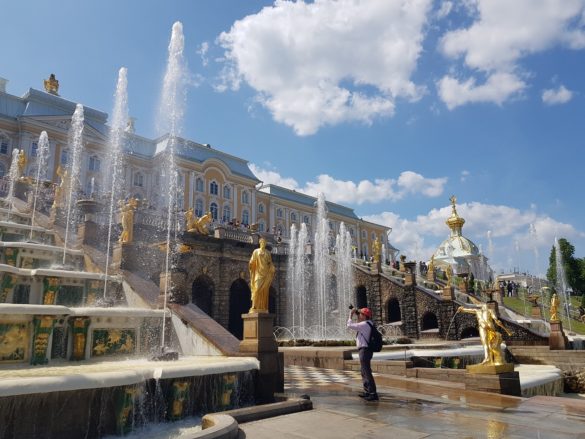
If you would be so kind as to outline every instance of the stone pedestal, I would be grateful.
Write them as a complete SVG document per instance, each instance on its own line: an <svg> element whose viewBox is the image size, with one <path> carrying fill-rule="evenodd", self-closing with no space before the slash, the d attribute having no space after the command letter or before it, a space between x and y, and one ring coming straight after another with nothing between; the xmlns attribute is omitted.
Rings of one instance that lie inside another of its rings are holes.
<svg viewBox="0 0 585 439"><path fill-rule="evenodd" d="M98 244L98 240L103 239L103 237L98 236L98 226L95 222L91 221L85 221L79 225L77 232L77 245L86 245L95 246Z"/></svg>
<svg viewBox="0 0 585 439"><path fill-rule="evenodd" d="M240 353L247 355L254 356L260 361L260 368L255 390L256 402L261 403L267 403L274 402L274 392L284 392L284 363L283 354L278 352L278 347L273 335L273 322L275 315L267 313L249 313L241 315L244 321L244 334L243 339L240 343Z"/></svg>
<svg viewBox="0 0 585 439"><path fill-rule="evenodd" d="M551 329L549 337L549 348L552 350L565 350L568 345L568 339L564 334L561 321L551 321L550 323Z"/></svg>
<svg viewBox="0 0 585 439"><path fill-rule="evenodd" d="M436 282L436 276L435 271L434 269L430 270L430 268L426 275L426 279L431 282Z"/></svg>
<svg viewBox="0 0 585 439"><path fill-rule="evenodd" d="M217 226L214 231L214 237L217 239L224 239L225 235L225 227L223 226Z"/></svg>
<svg viewBox="0 0 585 439"><path fill-rule="evenodd" d="M454 300L454 287L450 286L445 286L444 288L443 286L441 297L442 300Z"/></svg>
<svg viewBox="0 0 585 439"><path fill-rule="evenodd" d="M531 311L531 317L534 318L538 319L542 319L542 314L541 309L537 304L536 306L532 306Z"/></svg>
<svg viewBox="0 0 585 439"><path fill-rule="evenodd" d="M514 368L513 364L506 364L502 365L475 365L467 366L467 372L465 378L465 386L466 390L473 390L484 391L501 394L515 396L521 396L521 390L519 376L519 372L514 372Z"/></svg>

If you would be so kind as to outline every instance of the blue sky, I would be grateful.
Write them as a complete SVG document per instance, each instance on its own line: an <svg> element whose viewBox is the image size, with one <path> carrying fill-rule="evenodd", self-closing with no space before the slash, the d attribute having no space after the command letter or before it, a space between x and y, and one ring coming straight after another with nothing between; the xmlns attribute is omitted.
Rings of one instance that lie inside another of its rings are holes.
<svg viewBox="0 0 585 439"><path fill-rule="evenodd" d="M449 196L456 193L465 223L464 234L480 245L498 271L514 268L543 274L555 236L568 238L576 247L576 256L585 256L585 214L580 178L585 161L584 142L585 0L483 0L435 1L321 0L312 2L217 0L179 1L3 1L3 24L0 30L0 76L9 79L8 93L23 95L29 87L42 88L42 80L54 72L61 83L61 96L110 113L118 68L128 67L130 114L137 118L136 132L151 138L156 135L155 119L172 23L182 21L190 80L183 136L249 160L260 179L314 194L322 190L328 199L354 207L360 217L392 226L391 242L411 258L427 258L448 233Z"/></svg>

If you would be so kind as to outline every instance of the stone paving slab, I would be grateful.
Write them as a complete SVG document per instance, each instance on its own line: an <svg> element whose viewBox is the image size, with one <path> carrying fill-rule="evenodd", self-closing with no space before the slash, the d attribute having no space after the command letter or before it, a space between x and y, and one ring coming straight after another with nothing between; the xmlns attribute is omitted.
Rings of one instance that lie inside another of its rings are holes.
<svg viewBox="0 0 585 439"><path fill-rule="evenodd" d="M342 383L338 375L332 376L330 384L322 377L318 384L309 389L304 389L311 397L315 410L240 425L241 431L240 438L262 439L279 437L295 439L348 438L409 438L442 439L446 438L471 439L481 438L492 439L585 439L585 401L559 397L534 397L529 399L469 391L448 387L442 388L410 380L403 382L395 379L383 380L385 385L379 386L380 402L365 402L356 396L361 383L354 379L347 379ZM316 380L314 370L303 379L297 369L294 374L287 374L289 387L295 389L294 380ZM322 374L328 374L327 369L321 369Z"/></svg>

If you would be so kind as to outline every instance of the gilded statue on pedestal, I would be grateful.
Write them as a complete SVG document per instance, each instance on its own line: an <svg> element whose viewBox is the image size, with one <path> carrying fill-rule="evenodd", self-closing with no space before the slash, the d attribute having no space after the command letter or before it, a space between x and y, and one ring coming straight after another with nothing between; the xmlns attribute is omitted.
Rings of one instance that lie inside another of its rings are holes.
<svg viewBox="0 0 585 439"><path fill-rule="evenodd" d="M470 314L475 314L478 322L480 337L484 350L484 359L481 365L500 365L505 364L501 351L502 335L497 331L496 326L500 326L510 337L512 334L503 324L498 318L493 310L489 308L487 304L483 303L479 308L473 309L460 306L457 311Z"/></svg>
<svg viewBox="0 0 585 439"><path fill-rule="evenodd" d="M17 164L18 166L18 178L19 178L23 177L25 169L27 162L27 158L24 149L21 149L18 154Z"/></svg>
<svg viewBox="0 0 585 439"><path fill-rule="evenodd" d="M556 293L555 292L552 296L550 306L550 321L553 322L557 322L559 321L558 312L559 301L558 297Z"/></svg>
<svg viewBox="0 0 585 439"><path fill-rule="evenodd" d="M380 262L381 252L381 244L378 237L376 237L374 241L372 243L372 251L375 265L376 264Z"/></svg>
<svg viewBox="0 0 585 439"><path fill-rule="evenodd" d="M59 185L55 187L54 201L52 207L54 209L63 207L66 195L69 188L69 177L67 169L62 170L61 166L58 166L57 171L56 169L56 174L60 177L61 181Z"/></svg>
<svg viewBox="0 0 585 439"><path fill-rule="evenodd" d="M271 254L266 248L266 241L262 237L259 242L260 247L254 251L249 262L250 281L252 304L249 312L268 312L269 296L269 289L275 273L275 268L272 262Z"/></svg>
<svg viewBox="0 0 585 439"><path fill-rule="evenodd" d="M134 212L138 205L138 200L134 198L130 198L126 204L122 202L118 203L121 205L121 214L122 216L121 221L123 229L119 239L119 242L124 244L133 242L133 232L134 216Z"/></svg>
<svg viewBox="0 0 585 439"><path fill-rule="evenodd" d="M451 286L452 284L453 270L451 266L452 265L448 265L446 269L447 285L447 286Z"/></svg>
<svg viewBox="0 0 585 439"><path fill-rule="evenodd" d="M186 228L188 232L194 232L199 234L208 235L207 225L211 222L213 217L209 211L201 217L197 217L191 207L185 214Z"/></svg>

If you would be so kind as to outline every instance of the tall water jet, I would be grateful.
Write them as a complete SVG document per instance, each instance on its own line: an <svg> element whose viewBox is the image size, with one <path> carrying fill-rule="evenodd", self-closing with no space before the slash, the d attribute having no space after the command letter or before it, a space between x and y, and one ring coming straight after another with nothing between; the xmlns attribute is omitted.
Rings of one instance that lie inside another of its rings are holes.
<svg viewBox="0 0 585 439"><path fill-rule="evenodd" d="M288 269L287 289L290 305L292 308L287 320L286 325L294 337L307 337L307 331L305 319L308 282L308 274L309 262L306 253L306 249L308 242L308 232L306 224L302 222L299 231L294 223L291 227L291 236L289 246Z"/></svg>
<svg viewBox="0 0 585 439"><path fill-rule="evenodd" d="M493 246L492 235L492 231L490 230L487 231L488 251L488 255L489 259L493 261L494 245Z"/></svg>
<svg viewBox="0 0 585 439"><path fill-rule="evenodd" d="M109 261L115 203L120 197L120 191L121 185L118 183L121 178L123 166L123 144L126 132L125 130L128 122L127 69L123 66L119 71L115 95L114 96L114 105L112 115L112 122L110 128L108 145L109 149L107 168L107 175L111 177L111 181L108 186L110 193L110 200L108 226L107 248L106 253L105 272L106 280L109 269ZM103 298L106 298L107 293L108 281L104 282Z"/></svg>
<svg viewBox="0 0 585 439"><path fill-rule="evenodd" d="M33 205L31 217L31 225L33 227L36 210L36 206L40 184L41 180L46 177L46 170L49 153L49 139L46 131L42 131L39 137L37 152L37 168L35 189L33 199ZM33 234L33 228L31 227L29 239L32 240Z"/></svg>
<svg viewBox="0 0 585 439"><path fill-rule="evenodd" d="M321 332L320 336L324 339L327 333L328 295L327 296L330 270L329 247L329 236L330 230L327 218L326 206L324 194L320 193L317 202L317 220L314 243L314 287L317 296L315 305L317 313L317 319L315 320L318 324Z"/></svg>
<svg viewBox="0 0 585 439"><path fill-rule="evenodd" d="M341 336L346 330L345 313L352 301L353 291L352 247L352 239L350 233L343 222L340 225L340 229L336 239L336 249L335 253L336 257L337 299L338 313L337 318L338 334Z"/></svg>
<svg viewBox="0 0 585 439"><path fill-rule="evenodd" d="M9 189L8 194L6 198L9 204L9 212L8 219L10 222L10 214L12 210L13 206L14 191L14 187L19 175L18 162L19 150L15 148L12 152L12 159L11 164L9 170Z"/></svg>
<svg viewBox="0 0 585 439"><path fill-rule="evenodd" d="M84 110L82 104L77 104L71 122L71 126L69 132L69 144L72 150L72 157L68 167L69 173L69 193L67 196L67 211L63 255L63 266L66 262L67 247L69 236L69 230L73 225L69 224L75 220L75 216L70 215L75 206L75 201L79 176L83 143L84 115Z"/></svg>
<svg viewBox="0 0 585 439"><path fill-rule="evenodd" d="M165 277L163 307L165 311L162 324L161 348L164 348L165 338L166 315L170 264L173 254L176 250L171 245L171 232L176 238L177 228L173 216L177 210L177 202L182 193L178 189L178 174L175 159L175 152L177 145L177 138L181 133L185 103L186 65L183 57L184 41L182 25L180 22L175 22L172 28L172 33L168 51L168 60L166 72L164 77L159 118L162 130L168 132L169 137L167 143L166 152L165 175L168 180L166 186L168 190L167 195L167 232L165 266Z"/></svg>
<svg viewBox="0 0 585 439"><path fill-rule="evenodd" d="M569 326L569 330L572 330L571 323L569 303L569 296L567 290L567 283L566 276L563 263L562 254L560 247L559 241L555 236L555 241L554 246L555 250L556 286L557 290L561 297L563 301L563 306L565 310L566 315Z"/></svg>

